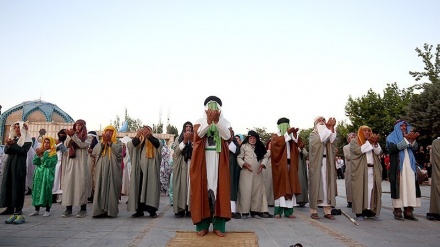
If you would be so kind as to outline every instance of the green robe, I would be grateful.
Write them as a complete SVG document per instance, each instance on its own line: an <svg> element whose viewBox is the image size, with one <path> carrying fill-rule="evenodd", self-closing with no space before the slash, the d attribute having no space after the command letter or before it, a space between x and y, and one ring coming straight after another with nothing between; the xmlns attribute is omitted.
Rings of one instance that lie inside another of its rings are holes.
<svg viewBox="0 0 440 247"><path fill-rule="evenodd" d="M154 149L154 158L146 158L146 148L144 148L144 142L140 143L139 139L135 137L130 141L127 144L128 151L130 155L132 167L131 170L131 174L129 194L128 205L128 211L149 211L143 206L151 207L157 210L159 208L160 192L160 175L161 153L161 146L159 140L153 136L150 136L149 140L153 143ZM139 202L144 208L138 208Z"/></svg>
<svg viewBox="0 0 440 247"><path fill-rule="evenodd" d="M46 150L41 158L36 154L33 159L33 164L37 167L34 171L33 179L32 196L32 206L47 206L51 207L52 203L52 191L55 173L55 168L58 161L58 158L56 154L49 157L49 152Z"/></svg>
<svg viewBox="0 0 440 247"><path fill-rule="evenodd" d="M336 206L337 187L336 182L335 159L334 149L332 144L329 140L324 144L321 140L319 134L315 132L311 132L309 138L309 204L311 209L316 209L318 205L323 202L323 188L321 176L321 169L323 157L324 149L326 149L326 167L327 175L326 173L327 183L327 195L328 203L332 206Z"/></svg>
<svg viewBox="0 0 440 247"><path fill-rule="evenodd" d="M95 172L95 177L94 179L95 183L93 205L93 212L92 216L95 216L106 213L111 217L115 217L119 214L118 206L122 185L122 144L119 139L116 144L112 143L111 148L107 150L104 156L102 156L103 146L100 142L94 148L92 153L96 155ZM110 155L109 155L108 151L111 150Z"/></svg>
<svg viewBox="0 0 440 247"><path fill-rule="evenodd" d="M361 146L359 146L356 137L350 142L351 174L352 198L352 212L356 214L362 214L363 210L369 209L379 217L382 204L381 195L382 197L382 189L381 185L382 179L382 167L380 161L379 155L376 155L373 150L374 167L373 168L373 188L370 205L368 205L368 175L367 158L366 153L362 153Z"/></svg>

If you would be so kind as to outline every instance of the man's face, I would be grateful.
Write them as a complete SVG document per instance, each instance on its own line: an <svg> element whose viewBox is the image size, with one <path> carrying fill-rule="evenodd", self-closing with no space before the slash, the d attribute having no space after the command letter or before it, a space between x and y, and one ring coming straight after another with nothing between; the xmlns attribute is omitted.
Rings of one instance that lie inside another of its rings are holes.
<svg viewBox="0 0 440 247"><path fill-rule="evenodd" d="M254 136L250 136L249 138L249 142L251 145L255 145L257 140L258 139Z"/></svg>
<svg viewBox="0 0 440 247"><path fill-rule="evenodd" d="M193 129L192 125L188 124L186 124L185 127L185 132L192 132L193 130Z"/></svg>
<svg viewBox="0 0 440 247"><path fill-rule="evenodd" d="M46 150L50 149L50 140L48 139L44 139L43 145L43 149Z"/></svg>
<svg viewBox="0 0 440 247"><path fill-rule="evenodd" d="M326 119L322 117L318 119L318 124L321 125L325 125L326 123Z"/></svg>
<svg viewBox="0 0 440 247"><path fill-rule="evenodd" d="M21 136L20 127L21 126L17 123L15 124L14 125L14 129L16 136Z"/></svg>
<svg viewBox="0 0 440 247"><path fill-rule="evenodd" d="M400 128L403 134L406 134L407 132L407 127L406 123L402 123L400 126Z"/></svg>
<svg viewBox="0 0 440 247"><path fill-rule="evenodd" d="M363 131L364 136L367 140L371 135L371 129L367 128L364 128Z"/></svg>
<svg viewBox="0 0 440 247"><path fill-rule="evenodd" d="M82 124L78 123L75 124L76 133L80 133L81 132L83 127Z"/></svg>
<svg viewBox="0 0 440 247"><path fill-rule="evenodd" d="M107 130L105 130L105 135L110 138L112 137L114 131L109 129Z"/></svg>

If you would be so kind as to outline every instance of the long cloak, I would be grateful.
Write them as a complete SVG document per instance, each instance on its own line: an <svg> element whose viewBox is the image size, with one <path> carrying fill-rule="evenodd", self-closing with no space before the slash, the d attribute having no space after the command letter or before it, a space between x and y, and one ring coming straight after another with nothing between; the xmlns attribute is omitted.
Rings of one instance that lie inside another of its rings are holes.
<svg viewBox="0 0 440 247"><path fill-rule="evenodd" d="M194 224L200 223L204 219L211 218L208 193L208 186L206 162L205 149L207 138L205 134L201 139L197 134L195 134L194 137L192 159L191 157L190 178L190 188L191 192L190 199L191 208L190 208L192 220ZM222 139L221 142L221 146L222 152L219 153L218 178L218 182L215 206L215 216L223 218L227 221L229 221L231 217L230 192L230 187L229 156L228 145L226 141ZM194 132L198 134L199 123L194 126Z"/></svg>
<svg viewBox="0 0 440 247"><path fill-rule="evenodd" d="M68 157L66 162L62 165L62 179L63 177L62 186L63 191L62 198L62 206L77 206L87 204L87 199L89 195L91 190L89 166L87 161L88 157L88 151L87 151L92 139L91 135L87 137L84 142L79 139L75 133L71 138L68 134L66 141L68 147L70 142L75 142L78 147L76 150L76 157L72 158Z"/></svg>
<svg viewBox="0 0 440 247"><path fill-rule="evenodd" d="M178 139L175 143L173 158L173 209L174 213L178 213L186 210L186 206L188 205L188 191L189 187L188 180L189 168L191 160L189 158L187 162L185 162L184 154L179 146L180 142L179 144ZM186 145L193 145L189 141Z"/></svg>
<svg viewBox="0 0 440 247"><path fill-rule="evenodd" d="M240 178L241 167L239 165L237 161L237 157L240 153L240 148L237 141L233 141L230 145L236 145L236 149L234 154L232 151L229 151L229 163L230 177L231 181L230 186L231 191L230 196L230 200L233 201L237 201L238 191L239 184Z"/></svg>
<svg viewBox="0 0 440 247"><path fill-rule="evenodd" d="M288 167L287 154L287 147L284 135L280 136L272 137L271 148L271 153L270 155L272 167L273 184L274 192L274 200L284 196L287 199L292 199L292 195L298 195L301 193L301 189L298 177L298 145L293 140L289 141L290 147L290 168Z"/></svg>
<svg viewBox="0 0 440 247"><path fill-rule="evenodd" d="M127 144L128 151L130 155L132 168L131 170L130 186L128 204L128 211L143 211L143 209L138 209L138 202L145 205L157 209L159 208L160 194L160 166L162 157L161 156L161 146L159 141L155 136L150 136L149 140L146 139L142 144L139 139L135 137L130 141ZM154 158L146 158L146 149L144 144L147 140L158 146L153 147L154 151Z"/></svg>
<svg viewBox="0 0 440 247"><path fill-rule="evenodd" d="M237 205L237 212L241 213L258 212L267 212L268 208L263 177L263 174L258 172L260 164L266 164L266 159L270 156L266 153L262 161L257 161L257 156L254 151L251 144L247 143L241 145L240 149L240 153L237 158L238 163L242 169L240 173L239 186ZM242 167L246 163L251 166L252 172Z"/></svg>
<svg viewBox="0 0 440 247"><path fill-rule="evenodd" d="M352 202L352 194L353 196L351 181L351 170L352 168L350 154L350 144L348 144L343 147L343 152L345 160L345 180L346 192L346 196L347 202Z"/></svg>
<svg viewBox="0 0 440 247"><path fill-rule="evenodd" d="M328 141L324 144L321 140L319 134L313 131L309 136L309 204L310 208L315 209L317 208L318 204L323 203L324 194L322 181L321 176L321 169L322 165L326 165L326 169L327 173L326 175L327 181L326 188L327 186L327 203L331 206L336 206L337 187L336 182L335 160L335 156L333 147L332 143ZM326 163L322 164L323 159L324 149L326 150Z"/></svg>
<svg viewBox="0 0 440 247"><path fill-rule="evenodd" d="M4 149L4 153L8 155L6 161L3 165L3 176L0 194L0 208L6 207L13 208L18 207L22 207L24 203L24 198L26 183L26 173L27 169L26 165L27 157L28 152L32 145L32 142L26 142L21 146L17 145L17 139L12 145L6 145Z"/></svg>
<svg viewBox="0 0 440 247"><path fill-rule="evenodd" d="M437 139L432 142L431 158L432 172L431 178L432 180L431 185L430 204L429 213L433 213L440 214L440 139Z"/></svg>
<svg viewBox="0 0 440 247"><path fill-rule="evenodd" d="M273 184L272 169L272 165L270 155L271 157L271 151L269 150L267 150L267 154L269 157L270 158L266 159L266 163L265 165L266 167L267 168L262 171L264 179L266 194L267 202L268 206L274 206L274 193Z"/></svg>
<svg viewBox="0 0 440 247"><path fill-rule="evenodd" d="M382 180L382 168L379 156L373 152L374 167L373 168L373 187L370 205L368 205L368 175L367 158L366 153L362 153L361 148L358 144L357 138L355 138L350 142L351 174L351 183L353 195L352 200L352 212L356 214L362 214L363 210L369 209L379 217L382 204L381 195L382 197L382 188L381 184Z"/></svg>
<svg viewBox="0 0 440 247"><path fill-rule="evenodd" d="M306 160L308 157L308 153L307 151L304 147L299 154L298 157L298 176L301 189L301 194L300 194L296 196L296 200L298 204L303 203L307 203L309 202L308 193L308 177L307 164Z"/></svg>
<svg viewBox="0 0 440 247"><path fill-rule="evenodd" d="M32 206L52 206L52 190L54 181L55 169L58 159L57 155L49 156L49 152L46 151L41 158L36 154L33 159L33 163L36 167L34 171L33 181L32 188L33 188L32 195Z"/></svg>
<svg viewBox="0 0 440 247"><path fill-rule="evenodd" d="M94 146L93 152L96 156L95 177L94 179L95 183L93 205L93 211L92 216L96 216L105 213L111 217L115 217L119 214L118 205L122 182L121 166L122 162L122 144L119 139L116 144L112 143L110 147L106 152L104 156L100 155L103 151L103 145L100 143Z"/></svg>

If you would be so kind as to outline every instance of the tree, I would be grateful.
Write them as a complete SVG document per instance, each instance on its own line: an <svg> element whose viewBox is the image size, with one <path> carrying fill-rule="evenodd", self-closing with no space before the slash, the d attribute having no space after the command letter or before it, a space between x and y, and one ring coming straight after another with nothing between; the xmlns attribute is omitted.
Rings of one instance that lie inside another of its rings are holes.
<svg viewBox="0 0 440 247"><path fill-rule="evenodd" d="M136 120L130 117L128 114L127 108L125 108L125 115L124 122L127 122L128 128L128 132L132 132L136 131L142 127L142 122L140 119L136 119ZM118 130L119 130L122 124L121 123L120 118L117 114L116 116L116 120L114 120L112 125Z"/></svg>
<svg viewBox="0 0 440 247"><path fill-rule="evenodd" d="M163 133L163 123L160 122L156 125L157 124L153 124L153 128L152 129L153 133L159 133L159 134Z"/></svg>
<svg viewBox="0 0 440 247"><path fill-rule="evenodd" d="M352 132L353 132L357 133L357 129L355 129L353 125L348 124L345 120L344 120L338 122L336 130L336 146L338 150L338 155L343 156L343 148L347 143L347 135Z"/></svg>
<svg viewBox="0 0 440 247"><path fill-rule="evenodd" d="M169 134L173 134L175 139L179 134L178 130L175 126L168 124L166 128L166 133Z"/></svg>
<svg viewBox="0 0 440 247"><path fill-rule="evenodd" d="M357 130L361 125L366 125L373 129L373 132L381 135L380 143L382 147L385 147L385 138L393 129L394 124L396 120L401 118L406 115L406 110L414 94L413 92L414 88L411 87L407 89L399 89L396 83L386 85L388 86L383 90L383 96L375 92L371 89L368 90L367 94L359 98L352 99L351 94L345 107L345 112L347 116L352 124L354 130Z"/></svg>
<svg viewBox="0 0 440 247"><path fill-rule="evenodd" d="M416 79L414 80L419 81L426 76L429 81L421 84L417 84L414 86L423 89L421 93L412 98L407 111L407 119L421 135L418 140L424 145L430 144L433 138L439 136L440 132L440 101L439 97L440 93L440 44L437 45L435 54L434 55L434 60L431 51L434 46L424 43L424 52L418 48L415 49L419 57L422 57L422 60L425 65L423 72L408 72Z"/></svg>
<svg viewBox="0 0 440 247"><path fill-rule="evenodd" d="M307 128L309 129L304 129L300 130L299 134L298 134L301 138L303 142L305 145L306 150L309 150L309 136L310 134L313 130L313 128Z"/></svg>

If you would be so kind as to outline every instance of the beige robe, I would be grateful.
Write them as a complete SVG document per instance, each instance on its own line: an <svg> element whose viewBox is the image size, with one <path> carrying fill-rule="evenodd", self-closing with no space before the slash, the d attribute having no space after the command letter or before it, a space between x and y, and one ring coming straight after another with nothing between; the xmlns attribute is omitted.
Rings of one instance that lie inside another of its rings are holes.
<svg viewBox="0 0 440 247"><path fill-rule="evenodd" d="M95 176L94 180L95 182L93 206L93 217L105 213L111 217L115 217L119 214L118 206L120 193L121 189L122 179L121 167L122 163L122 143L118 140L116 144L114 142L108 150L107 148L105 155L102 157L102 146L100 142L93 148L93 153L96 157ZM111 150L110 155L107 151Z"/></svg>
<svg viewBox="0 0 440 247"><path fill-rule="evenodd" d="M345 160L345 180L346 192L346 196L347 202L352 202L352 195L351 176L351 168L350 149L350 144L348 144L343 147L343 152Z"/></svg>
<svg viewBox="0 0 440 247"><path fill-rule="evenodd" d="M157 149L153 147L154 151L154 158L146 158L146 149L143 142L136 146L133 145L134 138L126 144L131 160L131 173L128 206L127 205L128 211L138 211L138 202L157 209L159 208L160 192L160 174L161 152L162 146L160 145ZM142 181L141 178L141 172L142 174Z"/></svg>
<svg viewBox="0 0 440 247"><path fill-rule="evenodd" d="M440 214L440 139L437 139L432 142L431 158L432 172L431 180L432 179L431 185L430 204L429 213L433 213Z"/></svg>
<svg viewBox="0 0 440 247"><path fill-rule="evenodd" d="M374 168L372 168L373 172L373 186L370 203L368 205L368 173L370 168L367 167L367 153L362 153L361 148L358 144L356 137L350 143L351 171L351 182L353 193L352 204L352 212L356 214L362 214L362 211L368 209L375 213L378 217L380 214L382 203L381 197L382 195L382 189L381 185L382 179L382 168L379 157L380 153L378 154L373 151Z"/></svg>
<svg viewBox="0 0 440 247"><path fill-rule="evenodd" d="M237 157L238 164L242 168L240 174L238 195L237 202L237 212L241 213L258 212L268 212L268 208L267 201L263 176L262 172L258 173L259 168L261 164L265 164L268 157L270 157L268 153L266 153L263 159L259 162L253 148L251 144L247 143L240 146L240 153ZM252 172L243 167L244 163L251 165Z"/></svg>
<svg viewBox="0 0 440 247"><path fill-rule="evenodd" d="M274 191L273 184L272 169L272 165L271 160L272 159L268 158L267 157L265 167L266 165L266 169L263 169L262 174L263 172L263 177L265 186L266 196L268 205L273 206L274 206ZM270 157L271 150L267 150L267 153L268 157Z"/></svg>
<svg viewBox="0 0 440 247"><path fill-rule="evenodd" d="M330 141L323 143L320 138L319 134L314 131L310 133L309 140L309 204L311 209L316 209L319 204L323 203L324 196L324 186L326 186L327 194L327 202L324 203L329 204L331 206L336 206L336 201L335 197L337 196L335 163L335 156L333 146ZM322 175L322 166L326 166L326 173ZM326 180L326 184L323 184L322 176L325 176ZM324 149L326 150L326 158L323 157Z"/></svg>
<svg viewBox="0 0 440 247"><path fill-rule="evenodd" d="M301 194L297 195L296 198L296 202L299 204L304 204L309 202L308 195L308 181L307 166L306 159L308 158L308 154L307 149L303 148L298 155L298 177L301 189Z"/></svg>
<svg viewBox="0 0 440 247"><path fill-rule="evenodd" d="M77 206L87 204L87 199L89 195L91 190L90 177L90 173L89 166L87 161L88 157L88 153L87 150L91 142L92 138L91 136L88 136L83 143L75 133L71 138L68 134L66 141L68 147L70 142L74 142L79 146L76 150L76 158L67 158L66 162L62 166L62 206Z"/></svg>
<svg viewBox="0 0 440 247"><path fill-rule="evenodd" d="M173 190L173 209L174 213L178 213L186 210L186 207L189 203L189 197L188 199L189 191L189 171L190 159L188 159L188 163L186 162L178 141L176 141L174 150L173 159L173 180L172 182L174 187ZM191 146L190 142L188 142Z"/></svg>

